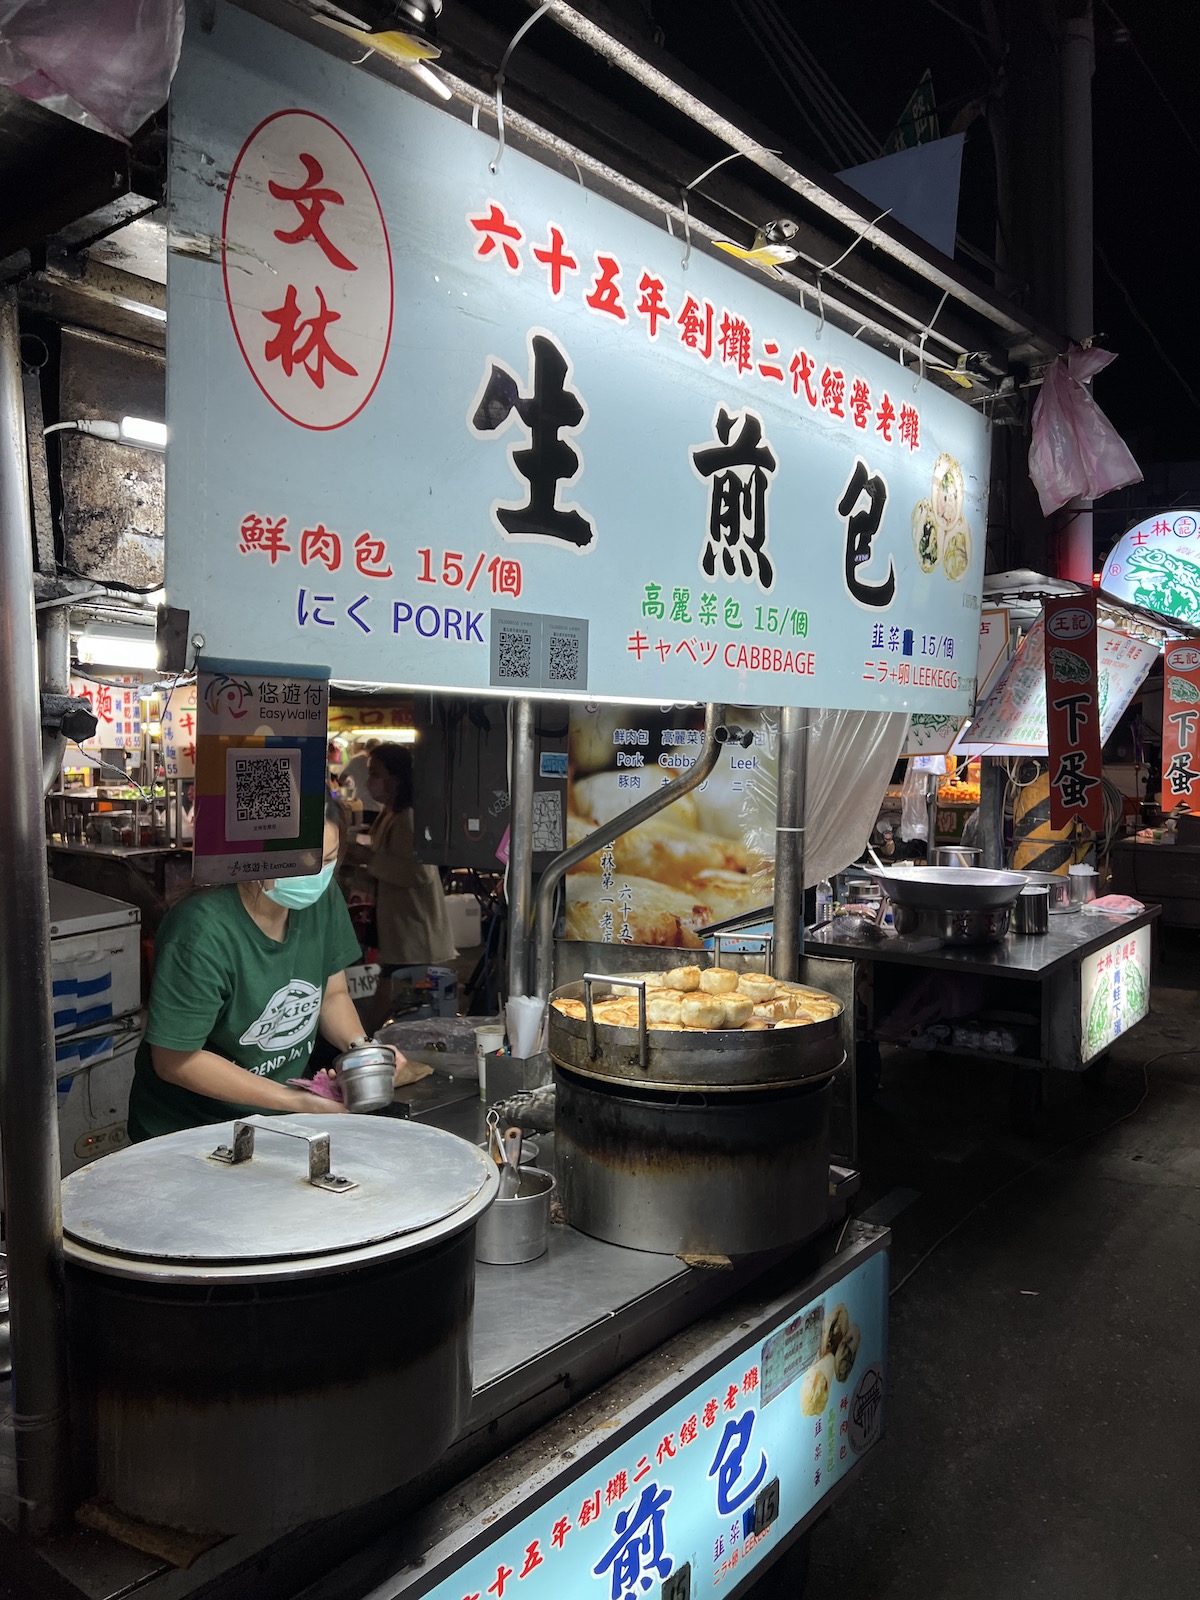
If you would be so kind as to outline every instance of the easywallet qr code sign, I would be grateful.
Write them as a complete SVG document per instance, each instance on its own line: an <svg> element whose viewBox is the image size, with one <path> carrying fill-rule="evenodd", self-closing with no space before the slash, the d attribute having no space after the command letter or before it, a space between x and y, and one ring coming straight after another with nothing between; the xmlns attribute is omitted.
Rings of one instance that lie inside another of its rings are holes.
<svg viewBox="0 0 1200 1600"><path fill-rule="evenodd" d="M194 874L197 884L216 884L312 874L320 870L323 848L328 722L328 668L201 658L198 664L196 717L195 842Z"/></svg>

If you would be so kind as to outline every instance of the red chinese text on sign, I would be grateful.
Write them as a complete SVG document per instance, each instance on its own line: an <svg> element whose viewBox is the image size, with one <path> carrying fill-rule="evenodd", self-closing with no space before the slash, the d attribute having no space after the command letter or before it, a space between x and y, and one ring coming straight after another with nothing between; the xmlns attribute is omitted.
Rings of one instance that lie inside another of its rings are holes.
<svg viewBox="0 0 1200 1600"><path fill-rule="evenodd" d="M1184 802L1194 811L1200 803L1200 649L1194 640L1179 639L1167 643L1164 649L1163 714L1162 719L1162 806L1167 812Z"/></svg>
<svg viewBox="0 0 1200 1600"><path fill-rule="evenodd" d="M293 423L319 432L341 427L358 415L374 393L385 365L391 336L394 300L391 250L383 215L368 173L350 144L330 122L309 112L289 109L272 114L254 128L240 150L230 175L222 222L222 259L226 301L235 338L254 381L270 404Z"/></svg>
<svg viewBox="0 0 1200 1600"><path fill-rule="evenodd" d="M1063 596L1045 603L1045 670L1050 788L1050 819L1052 828L1063 829L1076 821L1098 832L1104 825L1098 685L1096 595L1090 593Z"/></svg>

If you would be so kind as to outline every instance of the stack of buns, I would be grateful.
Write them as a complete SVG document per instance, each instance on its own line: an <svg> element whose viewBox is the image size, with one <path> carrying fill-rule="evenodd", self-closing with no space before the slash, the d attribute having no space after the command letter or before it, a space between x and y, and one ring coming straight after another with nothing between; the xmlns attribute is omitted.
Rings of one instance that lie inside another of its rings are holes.
<svg viewBox="0 0 1200 1600"><path fill-rule="evenodd" d="M646 1021L648 1029L713 1031L722 1030L758 1031L802 1026L837 1016L842 1009L839 1001L822 991L755 972L739 973L729 969L686 966L663 971L628 974L629 978L646 983ZM595 1021L611 1026L638 1027L639 1010L638 993L622 986L615 993L593 1001ZM583 1020L587 1014L583 1000L559 998L552 1002L554 1008L569 1018Z"/></svg>

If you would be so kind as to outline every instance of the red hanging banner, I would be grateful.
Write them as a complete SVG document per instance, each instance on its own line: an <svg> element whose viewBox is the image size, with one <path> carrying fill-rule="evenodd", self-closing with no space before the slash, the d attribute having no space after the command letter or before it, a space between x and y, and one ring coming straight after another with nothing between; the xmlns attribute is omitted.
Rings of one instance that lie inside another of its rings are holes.
<svg viewBox="0 0 1200 1600"><path fill-rule="evenodd" d="M1053 829L1062 829L1077 821L1099 833L1104 826L1097 658L1097 602L1094 593L1047 600L1045 607L1045 669L1050 785L1050 822Z"/></svg>
<svg viewBox="0 0 1200 1600"><path fill-rule="evenodd" d="M1164 651L1164 681L1162 767L1162 806L1166 812L1183 802L1193 810L1200 810L1200 772L1197 768L1200 755L1200 643L1192 640L1167 641Z"/></svg>

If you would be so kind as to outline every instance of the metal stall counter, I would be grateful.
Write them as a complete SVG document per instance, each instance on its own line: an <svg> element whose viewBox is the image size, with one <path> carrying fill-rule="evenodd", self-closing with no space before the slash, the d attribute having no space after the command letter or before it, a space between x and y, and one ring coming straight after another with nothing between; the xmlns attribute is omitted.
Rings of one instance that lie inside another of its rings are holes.
<svg viewBox="0 0 1200 1600"><path fill-rule="evenodd" d="M21 1551L28 1594L108 1600L133 1592L160 1600L203 1594L228 1600L317 1600L388 1595L460 1600L526 1575L522 1593L607 1595L611 1565L637 1556L655 1591L682 1600L696 1587L733 1589L800 1540L811 1523L854 1478L884 1431L889 1233L843 1220L845 1197L831 1195L831 1229L798 1250L776 1251L699 1268L675 1257L612 1245L555 1222L544 1257L522 1266L477 1266L472 1340L473 1392L463 1426L436 1466L411 1484L354 1510L280 1534L242 1533L219 1541L130 1525L89 1506L81 1527L47 1541L38 1561ZM477 1140L485 1114L474 1084L437 1075L405 1090L411 1120ZM135 1537L154 1555L128 1547Z"/></svg>
<svg viewBox="0 0 1200 1600"><path fill-rule="evenodd" d="M840 919L806 936L806 952L855 962L858 976L857 1072L859 1085L869 1091L878 1080L880 1044L884 1042L1013 1065L1012 1113L1015 1125L1028 1128L1038 1109L1043 1069L1080 1073L1096 1068L1113 1042L1148 1013L1153 929L1160 910L1154 905L1131 915L1091 912L1049 917L1048 932L1038 935L1012 933L994 944L944 945L933 938L856 925L847 930ZM912 968L923 969L928 981L914 985Z"/></svg>

